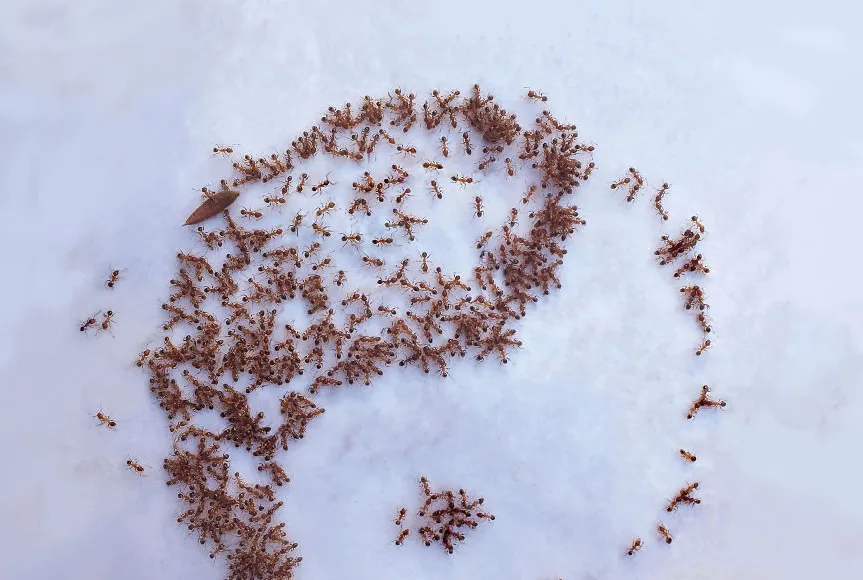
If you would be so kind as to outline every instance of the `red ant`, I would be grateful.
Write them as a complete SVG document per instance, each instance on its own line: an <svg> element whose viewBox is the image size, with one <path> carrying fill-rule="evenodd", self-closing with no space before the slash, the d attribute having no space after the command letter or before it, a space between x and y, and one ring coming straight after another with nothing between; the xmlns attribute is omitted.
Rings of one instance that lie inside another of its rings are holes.
<svg viewBox="0 0 863 580"><path fill-rule="evenodd" d="M129 468L139 473L143 473L144 469L145 468L135 461L131 459L127 459L126 464Z"/></svg>
<svg viewBox="0 0 863 580"><path fill-rule="evenodd" d="M379 246L391 244L393 243L393 239L391 238L377 238L372 240L372 242L375 246Z"/></svg>
<svg viewBox="0 0 863 580"><path fill-rule="evenodd" d="M642 548L642 541L640 538L636 538L632 543L627 553L630 556L634 555L634 553Z"/></svg>
<svg viewBox="0 0 863 580"><path fill-rule="evenodd" d="M529 90L527 94L528 98L538 101L547 102L548 98L540 92L531 90Z"/></svg>
<svg viewBox="0 0 863 580"><path fill-rule="evenodd" d="M396 147L397 151L405 155L415 156L417 152L417 151L415 147L404 147L400 145L397 148Z"/></svg>
<svg viewBox="0 0 863 580"><path fill-rule="evenodd" d="M395 197L395 203L399 204L403 203L404 199L408 196L410 196L411 189L406 187L402 193Z"/></svg>
<svg viewBox="0 0 863 580"><path fill-rule="evenodd" d="M483 200L481 196L476 196L474 201L475 215L477 218L482 217L483 213Z"/></svg>
<svg viewBox="0 0 863 580"><path fill-rule="evenodd" d="M469 184L473 183L473 178L471 177L465 177L457 175L451 176L451 180L455 183L465 184Z"/></svg>
<svg viewBox="0 0 863 580"><path fill-rule="evenodd" d="M689 452L684 449L680 449L679 452L682 458L690 462L695 462L697 458L696 457L696 456Z"/></svg>
<svg viewBox="0 0 863 580"><path fill-rule="evenodd" d="M422 164L423 168L428 169L440 170L443 169L443 165L439 163L435 162L427 161Z"/></svg>
<svg viewBox="0 0 863 580"><path fill-rule="evenodd" d="M507 169L507 173L510 177L514 176L515 172L514 168L512 164L511 158L506 158L505 160L505 164Z"/></svg>
<svg viewBox="0 0 863 580"><path fill-rule="evenodd" d="M100 326L102 331L107 331L112 323L113 312L112 310L108 310L105 315L103 321Z"/></svg>
<svg viewBox="0 0 863 580"><path fill-rule="evenodd" d="M442 154L444 157L448 157L447 137L443 136L441 138L441 144Z"/></svg>
<svg viewBox="0 0 863 580"><path fill-rule="evenodd" d="M421 254L421 268L424 274L428 272L428 263L427 265L428 253L424 251Z"/></svg>
<svg viewBox="0 0 863 580"><path fill-rule="evenodd" d="M120 274L120 270L114 269L111 273L109 278L106 282L106 286L109 288L113 288L116 283L119 279Z"/></svg>
<svg viewBox="0 0 863 580"><path fill-rule="evenodd" d="M667 528L662 524L658 524L657 530L661 537L664 538L667 544L672 544L672 538Z"/></svg>
<svg viewBox="0 0 863 580"><path fill-rule="evenodd" d="M263 217L263 213L259 211L250 210L246 208L241 208L240 213L241 215L250 219L254 219L259 220Z"/></svg>
<svg viewBox="0 0 863 580"><path fill-rule="evenodd" d="M472 153L472 148L470 143L469 132L464 132L462 136L465 148L465 151L467 155L471 155Z"/></svg>
<svg viewBox="0 0 863 580"><path fill-rule="evenodd" d="M115 428L117 424L112 418L105 414L100 411L95 416L101 423L110 428Z"/></svg>
<svg viewBox="0 0 863 580"><path fill-rule="evenodd" d="M297 192L302 192L303 189L308 179L308 175L309 174L303 173L299 182L297 186Z"/></svg>
<svg viewBox="0 0 863 580"><path fill-rule="evenodd" d="M231 147L222 145L216 145L213 149L213 154L222 154L226 156L232 154L235 150Z"/></svg>
<svg viewBox="0 0 863 580"><path fill-rule="evenodd" d="M439 199L442 199L442 193L438 186L437 182L433 179L430 183L432 193Z"/></svg>

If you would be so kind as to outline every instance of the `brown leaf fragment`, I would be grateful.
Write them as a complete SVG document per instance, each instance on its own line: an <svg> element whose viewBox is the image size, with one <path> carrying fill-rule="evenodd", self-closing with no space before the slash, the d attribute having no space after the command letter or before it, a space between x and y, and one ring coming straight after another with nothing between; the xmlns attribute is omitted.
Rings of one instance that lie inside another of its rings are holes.
<svg viewBox="0 0 863 580"><path fill-rule="evenodd" d="M217 215L233 203L239 197L239 191L225 188L205 200L189 217L183 225L194 225Z"/></svg>

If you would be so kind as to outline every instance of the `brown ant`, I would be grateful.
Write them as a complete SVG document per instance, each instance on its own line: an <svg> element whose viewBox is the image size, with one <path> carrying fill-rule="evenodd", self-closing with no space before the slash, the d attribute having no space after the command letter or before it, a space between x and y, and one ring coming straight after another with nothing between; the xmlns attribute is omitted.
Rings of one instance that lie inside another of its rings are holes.
<svg viewBox="0 0 863 580"><path fill-rule="evenodd" d="M512 164L511 158L506 158L505 160L505 164L507 169L507 173L510 177L514 176L515 172L514 168Z"/></svg>
<svg viewBox="0 0 863 580"><path fill-rule="evenodd" d="M430 183L431 190L434 195L439 199L442 199L442 193L436 181L432 180Z"/></svg>
<svg viewBox="0 0 863 580"><path fill-rule="evenodd" d="M115 428L117 424L113 419L106 414L100 411L95 416L101 423L110 428Z"/></svg>
<svg viewBox="0 0 863 580"><path fill-rule="evenodd" d="M316 222L312 224L312 228L315 232L320 234L324 237L328 237L332 234L329 229L321 226Z"/></svg>
<svg viewBox="0 0 863 580"><path fill-rule="evenodd" d="M376 246L388 245L393 243L393 239L391 238L377 238L372 240L372 243Z"/></svg>
<svg viewBox="0 0 863 580"><path fill-rule="evenodd" d="M427 261L428 257L428 253L424 251L421 254L421 268L423 272L424 273L428 273L428 265Z"/></svg>
<svg viewBox="0 0 863 580"><path fill-rule="evenodd" d="M108 310L105 315L103 321L100 326L102 331L107 331L111 325L112 321L112 318L114 314L112 310Z"/></svg>
<svg viewBox="0 0 863 580"><path fill-rule="evenodd" d="M447 137L443 136L441 138L441 144L442 154L445 158L448 157Z"/></svg>
<svg viewBox="0 0 863 580"><path fill-rule="evenodd" d="M711 339L707 339L702 342L702 343L696 350L695 354L696 356L700 356L703 352L710 348L711 344Z"/></svg>
<svg viewBox="0 0 863 580"><path fill-rule="evenodd" d="M470 141L470 137L469 132L464 132L462 136L466 154L471 156L472 152L472 149Z"/></svg>
<svg viewBox="0 0 863 580"><path fill-rule="evenodd" d="M113 288L116 283L119 279L120 275L120 269L113 269L108 280L106 282L106 286L109 288Z"/></svg>
<svg viewBox="0 0 863 580"><path fill-rule="evenodd" d="M410 196L411 190L410 188L405 188L399 195L395 197L395 203L397 204L401 204L407 196Z"/></svg>
<svg viewBox="0 0 863 580"><path fill-rule="evenodd" d="M530 200L537 190L537 186L535 185L531 185L522 200L522 204L527 204Z"/></svg>
<svg viewBox="0 0 863 580"><path fill-rule="evenodd" d="M96 317L102 312L99 311L81 323L79 331L84 332L89 328L97 324Z"/></svg>
<svg viewBox="0 0 863 580"><path fill-rule="evenodd" d="M212 150L214 154L222 154L226 156L230 155L235 151L231 146L217 145Z"/></svg>
<svg viewBox="0 0 863 580"><path fill-rule="evenodd" d="M298 211L293 219L292 223L290 227L290 231L294 233L299 233L299 228L305 215L299 212Z"/></svg>
<svg viewBox="0 0 863 580"><path fill-rule="evenodd" d="M396 148L398 150L397 151L407 156L407 155L414 156L418 153L415 147L404 147L400 145Z"/></svg>
<svg viewBox="0 0 863 580"><path fill-rule="evenodd" d="M657 530L661 537L664 538L667 544L672 544L672 538L667 528L662 524L657 525Z"/></svg>
<svg viewBox="0 0 863 580"><path fill-rule="evenodd" d="M287 200L283 197L273 197L267 196L263 198L264 202L270 206L275 209L282 205L286 204Z"/></svg>
<svg viewBox="0 0 863 580"><path fill-rule="evenodd" d="M680 449L679 452L682 458L690 462L695 462L697 458L696 457L696 456L689 452L684 449Z"/></svg>
<svg viewBox="0 0 863 580"><path fill-rule="evenodd" d="M483 216L483 200L481 196L476 196L474 200L475 216L479 218Z"/></svg>
<svg viewBox="0 0 863 580"><path fill-rule="evenodd" d="M473 178L471 177L465 177L457 175L455 175L451 177L451 179L454 183L459 183L463 185L465 184L469 184L473 183Z"/></svg>
<svg viewBox="0 0 863 580"><path fill-rule="evenodd" d="M443 165L439 163L435 162L427 161L422 164L423 168L428 169L440 170L443 169Z"/></svg>
<svg viewBox="0 0 863 580"><path fill-rule="evenodd" d="M336 203L332 201L328 203L323 205L315 211L316 217L320 217L335 209Z"/></svg>
<svg viewBox="0 0 863 580"><path fill-rule="evenodd" d="M245 208L240 209L240 214L245 217L251 219L259 220L263 217L263 213L259 211L251 210Z"/></svg>
<svg viewBox="0 0 863 580"><path fill-rule="evenodd" d="M300 193L301 193L309 177L307 173L303 173L299 182L296 191Z"/></svg>
<svg viewBox="0 0 863 580"><path fill-rule="evenodd" d="M332 184L332 183L327 177L325 180L315 185L311 188L312 192L319 192L321 191L328 186Z"/></svg>
<svg viewBox="0 0 863 580"><path fill-rule="evenodd" d="M139 356L135 363L137 367L142 367L144 363L147 358L151 354L151 350L149 349L145 349Z"/></svg>
<svg viewBox="0 0 863 580"><path fill-rule="evenodd" d="M407 528L402 530L395 542L396 546L401 546L403 543L404 539L408 536L410 532L410 528Z"/></svg>
<svg viewBox="0 0 863 580"><path fill-rule="evenodd" d="M358 247L361 242L361 234L357 233L353 233L349 234L342 235L341 239L345 244L350 243Z"/></svg>
<svg viewBox="0 0 863 580"><path fill-rule="evenodd" d="M400 508L397 518L395 520L395 525L400 526L405 517L408 511L404 508Z"/></svg>
<svg viewBox="0 0 863 580"><path fill-rule="evenodd" d="M478 241L476 245L477 249L481 249L489 240L492 236L493 235L493 231L487 231Z"/></svg>
<svg viewBox="0 0 863 580"><path fill-rule="evenodd" d="M527 94L528 98L538 101L547 102L548 98L540 92L531 90L529 90Z"/></svg>
<svg viewBox="0 0 863 580"><path fill-rule="evenodd" d="M642 547L642 542L641 538L635 538L632 543L628 551L627 550L627 555L632 556L635 552L640 550Z"/></svg>
<svg viewBox="0 0 863 580"><path fill-rule="evenodd" d="M701 234L705 234L705 228L701 222L699 220L698 216L691 216L691 220L696 226Z"/></svg>
<svg viewBox="0 0 863 580"><path fill-rule="evenodd" d="M131 459L127 459L126 464L127 465L129 469L133 470L139 473L143 473L145 468L135 461Z"/></svg>
<svg viewBox="0 0 863 580"><path fill-rule="evenodd" d="M380 259L367 256L363 256L362 260L364 264L371 266L377 267L379 268L384 266L384 261Z"/></svg>

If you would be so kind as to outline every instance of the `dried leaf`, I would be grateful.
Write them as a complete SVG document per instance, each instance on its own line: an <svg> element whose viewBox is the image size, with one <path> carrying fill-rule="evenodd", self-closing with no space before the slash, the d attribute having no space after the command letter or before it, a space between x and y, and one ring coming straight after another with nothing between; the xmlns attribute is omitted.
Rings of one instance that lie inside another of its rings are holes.
<svg viewBox="0 0 863 580"><path fill-rule="evenodd" d="M184 225L193 225L215 216L232 204L239 197L239 191L224 188L206 200L189 216Z"/></svg>

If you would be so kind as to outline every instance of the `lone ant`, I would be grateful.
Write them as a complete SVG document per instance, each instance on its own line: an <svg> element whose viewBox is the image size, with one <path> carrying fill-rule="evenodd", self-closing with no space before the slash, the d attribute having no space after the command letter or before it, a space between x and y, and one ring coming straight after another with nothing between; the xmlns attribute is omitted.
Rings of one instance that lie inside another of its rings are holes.
<svg viewBox="0 0 863 580"><path fill-rule="evenodd" d="M548 98L545 95L538 91L528 90L527 97L534 100L543 102L547 102Z"/></svg>
<svg viewBox="0 0 863 580"><path fill-rule="evenodd" d="M640 550L642 547L642 542L641 538L635 538L632 543L626 555L632 556L635 552Z"/></svg>
<svg viewBox="0 0 863 580"><path fill-rule="evenodd" d="M212 150L213 154L220 154L228 156L234 152L233 147L221 145L215 145Z"/></svg>
<svg viewBox="0 0 863 580"><path fill-rule="evenodd" d="M112 323L112 319L114 314L112 310L108 310L105 315L103 321L100 326L102 331L108 331Z"/></svg>
<svg viewBox="0 0 863 580"><path fill-rule="evenodd" d="M117 424L113 419L106 414L100 411L96 413L95 417L100 421L100 423L110 428L115 428Z"/></svg>
<svg viewBox="0 0 863 580"><path fill-rule="evenodd" d="M128 468L137 472L138 473L144 473L144 467L140 465L137 461L131 459L127 459L126 464Z"/></svg>
<svg viewBox="0 0 863 580"><path fill-rule="evenodd" d="M107 288L113 288L120 278L120 273L121 273L119 269L113 269L106 283Z"/></svg>

